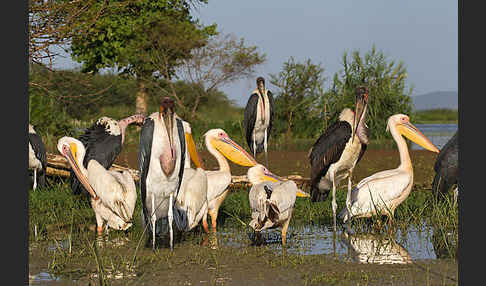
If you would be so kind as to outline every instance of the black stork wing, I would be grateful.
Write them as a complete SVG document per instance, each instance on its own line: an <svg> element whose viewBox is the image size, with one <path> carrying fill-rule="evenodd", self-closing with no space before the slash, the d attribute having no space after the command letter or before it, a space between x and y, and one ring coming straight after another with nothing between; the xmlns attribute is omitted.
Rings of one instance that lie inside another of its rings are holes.
<svg viewBox="0 0 486 286"><path fill-rule="evenodd" d="M46 148L42 140L41 136L36 133L29 133L28 135L30 144L31 144L33 150L35 155L39 160L40 161L42 166L42 170L38 172L38 183L39 187L44 187L46 182L45 178L46 172L47 163L46 154Z"/></svg>
<svg viewBox="0 0 486 286"><path fill-rule="evenodd" d="M154 122L152 118L146 117L142 126L140 138L139 151L139 176L140 196L142 204L142 208L144 219L145 224L147 224L149 219L149 215L146 208L146 180L149 168L150 162L152 144L154 128Z"/></svg>
<svg viewBox="0 0 486 286"><path fill-rule="evenodd" d="M316 190L321 177L325 176L331 164L337 162L340 158L344 150L346 144L351 137L352 130L350 124L345 121L338 121L332 125L321 135L313 146L309 156L311 167L311 191Z"/></svg>
<svg viewBox="0 0 486 286"><path fill-rule="evenodd" d="M46 157L46 148L43 142L41 137L38 134L34 133L29 133L28 136L29 137L29 141L31 145L36 157L38 158L42 165L43 171L47 170L46 169L47 162Z"/></svg>
<svg viewBox="0 0 486 286"><path fill-rule="evenodd" d="M271 131L273 126L274 114L274 100L273 95L268 89L267 94L269 100L270 116L270 120L269 125L267 131L267 141L269 137L270 138Z"/></svg>
<svg viewBox="0 0 486 286"><path fill-rule="evenodd" d="M452 186L452 185L457 183L458 178L459 174L458 157L458 131L452 138L447 142L445 146L441 149L439 154L434 165L434 169L436 173L433 180L432 189L435 195L447 193Z"/></svg>
<svg viewBox="0 0 486 286"><path fill-rule="evenodd" d="M83 163L84 167L87 168L88 162L93 159L100 163L105 169L109 169L121 152L122 148L122 135L112 135L106 132L105 125L95 123L87 129L83 134L79 136L79 140L84 144L86 151ZM88 193L79 181L72 170L70 172L72 194L88 194Z"/></svg>
<svg viewBox="0 0 486 286"><path fill-rule="evenodd" d="M254 149L253 151L252 135L255 124L256 118L257 109L258 101L258 94L254 93L250 96L250 97L245 108L244 115L243 126L245 129L246 140L250 150L253 155Z"/></svg>

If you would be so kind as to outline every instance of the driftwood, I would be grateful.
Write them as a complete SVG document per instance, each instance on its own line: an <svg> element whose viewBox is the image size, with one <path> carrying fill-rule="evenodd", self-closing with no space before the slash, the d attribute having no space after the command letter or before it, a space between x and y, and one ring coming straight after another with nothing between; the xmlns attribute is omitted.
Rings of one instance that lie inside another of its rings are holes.
<svg viewBox="0 0 486 286"><path fill-rule="evenodd" d="M46 154L47 160L47 165L46 172L47 176L69 177L71 168L66 158L60 155L49 153ZM128 170L136 182L139 180L139 174L138 170L133 169L119 165L113 164L110 170L121 171ZM300 188L304 184L308 183L310 179L297 175L291 175L282 177L285 180L294 180ZM232 176L232 185L241 185L245 186L250 184L246 175L242 175L240 176Z"/></svg>

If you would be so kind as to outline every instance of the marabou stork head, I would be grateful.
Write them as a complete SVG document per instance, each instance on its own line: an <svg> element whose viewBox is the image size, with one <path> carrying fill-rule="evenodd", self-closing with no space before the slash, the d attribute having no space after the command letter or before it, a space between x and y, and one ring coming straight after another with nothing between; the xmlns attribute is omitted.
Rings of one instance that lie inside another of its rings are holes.
<svg viewBox="0 0 486 286"><path fill-rule="evenodd" d="M170 176L174 170L175 166L176 158L176 154L174 146L174 136L173 132L175 112L175 107L174 100L169 97L164 97L161 101L159 107L159 119L162 119L165 127L168 138L170 149L165 151L164 152L160 159L162 169L166 176Z"/></svg>
<svg viewBox="0 0 486 286"><path fill-rule="evenodd" d="M265 87L265 81L263 77L258 77L256 80L257 87L259 91L262 96L264 95Z"/></svg>
<svg viewBox="0 0 486 286"><path fill-rule="evenodd" d="M363 121L363 125L366 122L364 122L366 115L368 100L368 88L365 86L361 86L355 89L355 115L353 121L353 127L352 131L353 135L353 142L356 132L357 128L361 121Z"/></svg>

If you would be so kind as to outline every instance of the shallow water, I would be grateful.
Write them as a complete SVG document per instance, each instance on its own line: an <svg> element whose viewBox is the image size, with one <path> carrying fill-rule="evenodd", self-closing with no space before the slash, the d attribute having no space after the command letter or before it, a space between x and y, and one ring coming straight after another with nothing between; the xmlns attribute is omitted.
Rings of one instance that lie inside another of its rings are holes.
<svg viewBox="0 0 486 286"><path fill-rule="evenodd" d="M330 226L305 225L305 226L290 227L288 231L286 252L299 255L311 255L330 254L334 255L344 262L349 261L368 263L387 263L391 264L398 263L408 263L412 261L437 259L432 239L433 231L432 227L424 226L412 226L403 232L398 228L392 238L387 234L355 233L346 231L338 227L335 234ZM262 232L263 239L258 242L251 230L243 230L227 228L218 233L218 247L244 247L252 245L264 245L277 253L282 252L281 239L281 233L279 229L266 230Z"/></svg>
<svg viewBox="0 0 486 286"><path fill-rule="evenodd" d="M450 138L454 135L458 128L458 124L415 124L416 127L426 136L430 139L432 143L440 149L447 143ZM412 142L411 149L416 150L422 150L422 147Z"/></svg>

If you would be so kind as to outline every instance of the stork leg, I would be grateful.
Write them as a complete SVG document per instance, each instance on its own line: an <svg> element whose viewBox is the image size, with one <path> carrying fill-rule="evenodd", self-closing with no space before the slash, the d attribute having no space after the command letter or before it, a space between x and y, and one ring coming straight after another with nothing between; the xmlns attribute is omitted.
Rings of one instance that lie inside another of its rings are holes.
<svg viewBox="0 0 486 286"><path fill-rule="evenodd" d="M153 192L152 194L152 214L151 218L152 226L152 239L153 249L155 252L155 225L156 221L155 208L155 200Z"/></svg>
<svg viewBox="0 0 486 286"><path fill-rule="evenodd" d="M348 179L348 190L346 200L346 206L349 217L351 216L351 197L352 185L352 181L351 181L353 169L351 169L349 170Z"/></svg>
<svg viewBox="0 0 486 286"><path fill-rule="evenodd" d="M253 131L252 142L253 140L253 149L254 157L256 160L256 145L255 132L255 128Z"/></svg>
<svg viewBox="0 0 486 286"><path fill-rule="evenodd" d="M33 171L34 175L33 188L33 190L35 190L37 185L37 181L36 174L37 172L35 168Z"/></svg>
<svg viewBox="0 0 486 286"><path fill-rule="evenodd" d="M455 208L457 203L458 193L458 186L456 186L456 187L453 191L453 196L454 194L453 199L454 197L453 207Z"/></svg>
<svg viewBox="0 0 486 286"><path fill-rule="evenodd" d="M333 220L333 227L334 233L336 230L336 212L337 208L336 197L336 189L335 174L334 172L330 172L330 178L332 182L333 186L332 187L332 202Z"/></svg>
<svg viewBox="0 0 486 286"><path fill-rule="evenodd" d="M269 168L268 161L267 143L267 128L265 129L264 138L264 147L265 157L266 163L266 167Z"/></svg>
<svg viewBox="0 0 486 286"><path fill-rule="evenodd" d="M169 202L168 219L169 226L170 242L170 247L172 251L173 249L173 230L172 226L173 218L173 194L171 193L169 198Z"/></svg>

